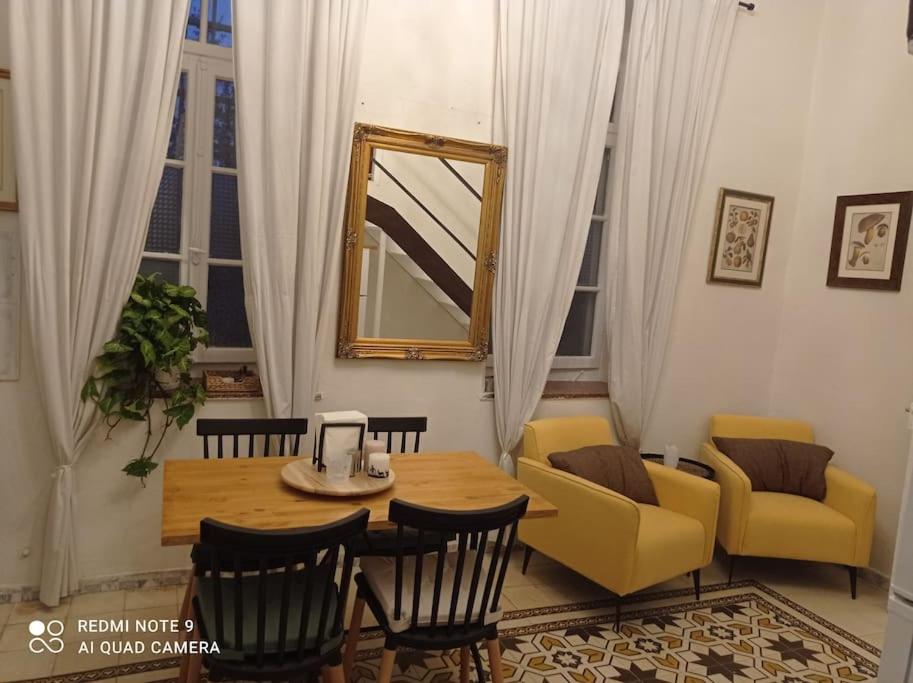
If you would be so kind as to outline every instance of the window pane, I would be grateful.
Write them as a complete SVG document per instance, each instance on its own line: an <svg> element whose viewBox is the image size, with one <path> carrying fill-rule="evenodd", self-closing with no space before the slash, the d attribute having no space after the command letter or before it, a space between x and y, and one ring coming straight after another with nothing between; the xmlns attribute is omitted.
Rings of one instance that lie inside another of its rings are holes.
<svg viewBox="0 0 913 683"><path fill-rule="evenodd" d="M153 208L144 251L175 253L180 252L182 203L182 191L183 169L165 166L155 203Z"/></svg>
<svg viewBox="0 0 913 683"><path fill-rule="evenodd" d="M141 275L148 276L154 273L160 274L164 280L177 284L180 284L180 263L175 261L147 258L143 258L140 265L139 272Z"/></svg>
<svg viewBox="0 0 913 683"><path fill-rule="evenodd" d="M212 258L241 259L241 253L239 227L237 177L213 172L212 177L212 187L209 254Z"/></svg>
<svg viewBox="0 0 913 683"><path fill-rule="evenodd" d="M185 33L185 39L199 41L201 28L201 0L191 0L189 10L189 14L187 26Z"/></svg>
<svg viewBox="0 0 913 683"><path fill-rule="evenodd" d="M595 215L604 215L606 208L607 179L608 175L609 163L611 149L606 149L604 154L593 213Z"/></svg>
<svg viewBox="0 0 913 683"><path fill-rule="evenodd" d="M592 221L590 227L588 235L583 259L577 283L580 286L598 286L598 281L599 267L601 255L601 241L603 225L602 221Z"/></svg>
<svg viewBox="0 0 913 683"><path fill-rule="evenodd" d="M596 292L575 292L557 351L557 356L591 356L591 349L595 314Z"/></svg>
<svg viewBox="0 0 913 683"><path fill-rule="evenodd" d="M243 274L240 266L219 266L209 265L208 277L207 311L210 331L211 345L217 347L233 347L248 348L252 346L248 325L244 300Z"/></svg>
<svg viewBox="0 0 913 683"><path fill-rule="evenodd" d="M167 158L178 160L184 160L185 127L187 95L187 72L182 71L180 75L170 136L167 154Z"/></svg>
<svg viewBox="0 0 913 683"><path fill-rule="evenodd" d="M215 83L215 100L213 130L213 166L231 168L236 168L235 153L235 109L234 86L232 81L217 79Z"/></svg>
<svg viewBox="0 0 913 683"><path fill-rule="evenodd" d="M208 17L207 42L211 44L227 47L232 47L232 33L231 0L209 0L208 9Z"/></svg>

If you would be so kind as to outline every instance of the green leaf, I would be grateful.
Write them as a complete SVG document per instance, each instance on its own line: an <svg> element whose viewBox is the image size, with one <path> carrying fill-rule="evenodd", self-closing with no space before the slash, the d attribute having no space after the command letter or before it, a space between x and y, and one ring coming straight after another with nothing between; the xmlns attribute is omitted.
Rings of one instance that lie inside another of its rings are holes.
<svg viewBox="0 0 913 683"><path fill-rule="evenodd" d="M196 296L196 290L192 287L187 285L183 285L178 287L178 296L186 298L192 298Z"/></svg>
<svg viewBox="0 0 913 683"><path fill-rule="evenodd" d="M143 339L140 343L140 350L146 365L148 366L153 364L157 357L156 349L152 343L147 339Z"/></svg>
<svg viewBox="0 0 913 683"><path fill-rule="evenodd" d="M137 458L130 461L122 470L128 475L138 477L143 480L157 468L159 464L147 458Z"/></svg>
<svg viewBox="0 0 913 683"><path fill-rule="evenodd" d="M151 300L140 295L138 292L135 291L131 293L130 298L137 303L146 308L153 306Z"/></svg>
<svg viewBox="0 0 913 683"><path fill-rule="evenodd" d="M116 340L111 340L113 341L106 342L102 349L106 353L119 353L128 352L131 350L130 347Z"/></svg>

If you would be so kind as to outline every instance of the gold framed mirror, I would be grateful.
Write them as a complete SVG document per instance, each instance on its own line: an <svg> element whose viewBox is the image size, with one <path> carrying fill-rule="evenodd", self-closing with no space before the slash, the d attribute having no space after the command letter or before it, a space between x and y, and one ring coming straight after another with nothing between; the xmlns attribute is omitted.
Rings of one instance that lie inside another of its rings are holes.
<svg viewBox="0 0 913 683"><path fill-rule="evenodd" d="M488 352L492 292L497 263L502 198L507 149L501 146L357 123L354 130L344 226L344 246L337 351L338 358L377 358L423 360L484 360Z"/></svg>

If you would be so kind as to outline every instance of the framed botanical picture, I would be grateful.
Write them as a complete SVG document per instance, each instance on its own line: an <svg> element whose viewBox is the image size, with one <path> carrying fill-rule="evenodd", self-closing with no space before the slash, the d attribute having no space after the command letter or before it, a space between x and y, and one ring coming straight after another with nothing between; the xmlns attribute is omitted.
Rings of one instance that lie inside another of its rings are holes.
<svg viewBox="0 0 913 683"><path fill-rule="evenodd" d="M17 211L17 195L13 148L12 123L12 108L10 74L8 70L0 69L0 210Z"/></svg>
<svg viewBox="0 0 913 683"><path fill-rule="evenodd" d="M837 198L827 281L827 286L900 291L913 201L913 191L900 192L841 196Z"/></svg>
<svg viewBox="0 0 913 683"><path fill-rule="evenodd" d="M718 204L707 281L711 283L722 283L760 287L762 282L772 214L775 197L721 187Z"/></svg>

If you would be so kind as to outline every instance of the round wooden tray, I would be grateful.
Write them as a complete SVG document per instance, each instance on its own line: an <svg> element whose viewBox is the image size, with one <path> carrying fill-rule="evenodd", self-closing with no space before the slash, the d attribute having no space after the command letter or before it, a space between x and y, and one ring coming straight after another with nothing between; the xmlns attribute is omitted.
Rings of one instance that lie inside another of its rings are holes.
<svg viewBox="0 0 913 683"><path fill-rule="evenodd" d="M391 468L388 478L379 478L369 477L364 471L340 483L330 483L325 472L318 472L310 461L297 460L281 468L281 477L286 484L297 489L314 494L339 497L372 495L389 489L394 484L395 474Z"/></svg>

